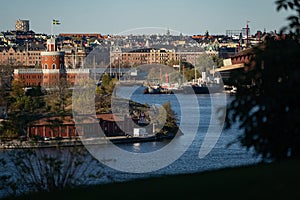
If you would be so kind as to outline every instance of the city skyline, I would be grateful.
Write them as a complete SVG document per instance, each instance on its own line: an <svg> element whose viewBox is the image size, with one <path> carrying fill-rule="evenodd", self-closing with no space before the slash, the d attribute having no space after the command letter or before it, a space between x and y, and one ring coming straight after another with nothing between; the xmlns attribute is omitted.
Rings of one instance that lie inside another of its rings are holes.
<svg viewBox="0 0 300 200"><path fill-rule="evenodd" d="M200 0L172 1L168 0L162 1L155 0L151 1L142 1L134 0L124 1L116 0L112 2L91 0L87 1L44 1L37 3L31 0L27 1L21 1L17 0L4 3L7 9L3 9L0 14L0 31L15 30L14 24L17 19L25 19L30 20L30 29L36 32L50 34L52 31L52 20L57 19L62 23L54 27L53 31L55 34L60 33L79 33L94 32L112 35L123 33L136 34L145 32L156 33L164 32L168 29L175 33L182 33L186 35L204 34L207 31L212 34L225 34L226 30L238 30L246 27L247 20L252 34L259 30L267 32L277 30L287 24L286 18L288 12L276 12L275 0L253 1L247 1L231 0L223 1L219 0L207 1Z"/></svg>

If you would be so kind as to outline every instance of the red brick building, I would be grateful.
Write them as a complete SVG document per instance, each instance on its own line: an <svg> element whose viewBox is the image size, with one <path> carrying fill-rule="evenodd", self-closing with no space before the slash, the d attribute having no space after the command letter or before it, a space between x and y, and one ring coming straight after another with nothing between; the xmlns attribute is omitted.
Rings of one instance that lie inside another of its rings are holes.
<svg viewBox="0 0 300 200"><path fill-rule="evenodd" d="M28 126L27 131L27 135L30 137L38 136L43 137L56 138L54 137L72 138L80 134L76 131L75 125L73 119L69 116L67 116L63 118L56 117L48 118L43 118L37 121L35 121L32 125ZM55 122L53 121L57 120L61 121L59 125L55 125L51 122Z"/></svg>
<svg viewBox="0 0 300 200"><path fill-rule="evenodd" d="M76 79L85 79L89 78L90 73L89 69L66 69L65 66L64 59L65 53L62 51L57 51L56 41L54 37L47 40L47 51L40 52L41 58L41 69L14 69L14 78L23 80L26 86L36 86L41 85L42 87L49 88L53 87L59 84L61 78L66 78L67 82L72 85L74 84Z"/></svg>
<svg viewBox="0 0 300 200"><path fill-rule="evenodd" d="M123 136L127 134L132 134L134 128L138 127L136 121L128 117L126 117L123 119L114 114L107 113L109 114L97 114L95 120L91 117L84 117L82 121L75 124L74 120L71 116L59 117L43 118L34 122L27 127L27 135L31 138L35 136L53 138L60 137L65 139L70 138L74 138L78 136L83 136L94 137L99 136L99 126L105 135L109 137L118 136ZM150 134L150 131L152 134L152 130L148 130Z"/></svg>
<svg viewBox="0 0 300 200"><path fill-rule="evenodd" d="M254 53L253 54L253 50L254 49L251 48L241 51L236 55L231 57L231 59L232 65L239 64L249 64L250 61Z"/></svg>

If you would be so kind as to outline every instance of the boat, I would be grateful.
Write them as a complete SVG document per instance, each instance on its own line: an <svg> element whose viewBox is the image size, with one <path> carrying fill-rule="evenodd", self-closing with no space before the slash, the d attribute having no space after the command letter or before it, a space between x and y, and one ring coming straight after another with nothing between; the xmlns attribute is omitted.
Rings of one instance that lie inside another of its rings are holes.
<svg viewBox="0 0 300 200"><path fill-rule="evenodd" d="M225 86L224 87L225 92L231 95L232 95L236 94L237 90L238 89L234 86L223 85Z"/></svg>
<svg viewBox="0 0 300 200"><path fill-rule="evenodd" d="M171 93L171 91L167 89L160 86L161 85L158 85L154 86L147 86L144 90L144 94L167 94Z"/></svg>
<svg viewBox="0 0 300 200"><path fill-rule="evenodd" d="M183 86L184 89L183 90L185 94L189 94L193 92L193 93L198 94L204 94L219 93L224 91L224 89L222 85L220 84L199 84L195 83L197 84L187 85Z"/></svg>

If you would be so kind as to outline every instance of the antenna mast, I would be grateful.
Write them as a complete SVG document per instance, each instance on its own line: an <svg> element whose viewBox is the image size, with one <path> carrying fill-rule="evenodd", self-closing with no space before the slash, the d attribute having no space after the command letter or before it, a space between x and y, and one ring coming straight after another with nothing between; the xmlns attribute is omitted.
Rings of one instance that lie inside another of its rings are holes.
<svg viewBox="0 0 300 200"><path fill-rule="evenodd" d="M250 47L249 46L249 25L247 24L251 21L247 21L246 28L246 48Z"/></svg>

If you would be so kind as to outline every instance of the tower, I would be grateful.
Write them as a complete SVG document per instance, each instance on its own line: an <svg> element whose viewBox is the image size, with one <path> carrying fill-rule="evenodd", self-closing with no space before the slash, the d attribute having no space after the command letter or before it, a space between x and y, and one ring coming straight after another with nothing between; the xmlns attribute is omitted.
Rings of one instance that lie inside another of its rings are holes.
<svg viewBox="0 0 300 200"><path fill-rule="evenodd" d="M56 42L55 38L51 37L51 38L47 40L47 50L42 52L41 51L41 55L42 61L41 60L42 65L42 69L56 70L63 69L64 69L64 57L65 53L61 51L57 51Z"/></svg>
<svg viewBox="0 0 300 200"><path fill-rule="evenodd" d="M15 26L15 30L17 31L21 31L25 32L29 31L29 20L22 20L18 19L20 20L16 20Z"/></svg>
<svg viewBox="0 0 300 200"><path fill-rule="evenodd" d="M41 60L43 72L43 86L47 87L51 87L55 85L58 85L60 80L66 73L65 74L64 57L65 53L61 51L57 51L56 41L54 37L51 37L51 38L47 40L47 49L48 50L41 52L41 56L42 62Z"/></svg>

